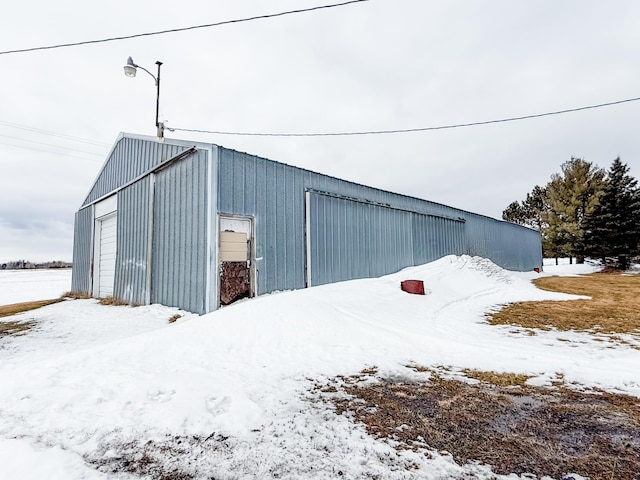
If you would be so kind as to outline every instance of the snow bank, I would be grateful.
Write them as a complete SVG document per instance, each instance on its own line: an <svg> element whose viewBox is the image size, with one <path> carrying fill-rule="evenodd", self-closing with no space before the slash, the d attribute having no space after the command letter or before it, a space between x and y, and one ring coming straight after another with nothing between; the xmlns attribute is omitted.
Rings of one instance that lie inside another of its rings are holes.
<svg viewBox="0 0 640 480"><path fill-rule="evenodd" d="M560 258L556 266L555 259L544 259L543 266L543 275L553 275L570 276L594 273L601 270L602 266L599 262L587 260L582 264L576 264L576 259L574 258L572 263L570 263L568 258Z"/></svg>
<svg viewBox="0 0 640 480"><path fill-rule="evenodd" d="M52 299L60 297L63 293L68 292L71 288L71 269L44 269L42 270L0 270L0 305L4 305L32 301Z"/></svg>
<svg viewBox="0 0 640 480"><path fill-rule="evenodd" d="M102 307L80 302L66 302L33 312L30 317L48 323L37 342L12 343L9 353L0 349L0 437L28 439L106 463L122 445L147 442L176 442L175 438L208 439L217 436L224 439L213 446L207 443L206 455L198 455L196 446L180 456L180 467L197 476L204 472L217 478L335 478L340 471L347 479L378 475L387 478L415 478L411 464L419 468L420 478L450 478L474 468L478 478L493 478L485 468L456 466L446 456L430 459L410 451L399 455L388 445L366 435L362 427L336 415L310 392L315 381L356 373L366 367L377 366L381 375L409 375L408 364L441 365L531 374L537 383L547 383L559 372L569 381L640 395L639 351L626 347L608 345L582 333L543 332L531 337L511 327L489 327L483 316L498 305L523 300L567 300L579 297L538 290L529 282L481 258L449 256L429 264L377 279L360 280L265 296L144 333L137 328L140 321L152 326L151 316L168 318L168 310L120 307ZM423 279L429 295L410 295L400 290L401 279ZM88 322L86 335L58 337L57 320L65 318L76 327L59 326L61 332L79 329L82 322ZM36 353L47 341L54 354ZM80 478L80 470L70 467L70 478ZM94 328L105 328L94 338L87 332ZM107 334L111 327L127 338Z"/></svg>

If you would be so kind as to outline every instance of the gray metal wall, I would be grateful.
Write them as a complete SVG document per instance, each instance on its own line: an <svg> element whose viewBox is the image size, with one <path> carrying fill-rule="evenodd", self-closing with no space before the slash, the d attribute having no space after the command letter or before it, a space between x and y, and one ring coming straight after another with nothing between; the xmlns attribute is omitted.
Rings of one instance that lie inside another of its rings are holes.
<svg viewBox="0 0 640 480"><path fill-rule="evenodd" d="M197 153L157 173L155 181L153 231L151 302L178 307L197 313L205 313L207 293L207 274L210 258L207 246L208 218L207 152L200 149Z"/></svg>
<svg viewBox="0 0 640 480"><path fill-rule="evenodd" d="M118 218L116 266L114 296L130 303L160 303L204 314L208 290L208 270L211 257L208 247L208 237L210 210L208 194L208 156L211 146L199 145L205 149L196 151L185 158L172 163L166 162L195 144L181 141L160 143L149 138L123 136L118 140L83 204L89 206L81 209L76 215L74 234L74 262L72 286L75 290L91 293L91 274L93 210L90 206L93 202L113 192L118 194Z"/></svg>
<svg viewBox="0 0 640 480"><path fill-rule="evenodd" d="M350 279L380 276L391 271L396 271L407 265L413 264L412 213L385 207L317 193L310 193L308 210L309 218L308 240L310 247L310 285L318 285Z"/></svg>
<svg viewBox="0 0 640 480"><path fill-rule="evenodd" d="M536 231L514 224L472 214L467 214L466 238L467 250L469 254L489 258L497 264L509 270L520 271L529 271L536 267L542 267L542 251L540 234Z"/></svg>
<svg viewBox="0 0 640 480"><path fill-rule="evenodd" d="M188 148L185 144L178 145L136 138L123 137L117 142L100 172L84 202L84 206L133 180Z"/></svg>
<svg viewBox="0 0 640 480"><path fill-rule="evenodd" d="M259 294L277 290L300 288L305 287L305 191L326 192L391 207L397 211L390 216L377 213L380 224L375 229L369 228L369 234L378 235L373 241L386 243L381 252L392 252L399 246L397 262L386 255L378 256L377 265L370 267L375 275L393 272L405 266L427 262L448 254L469 254L487 257L502 267L515 270L528 270L541 266L542 260L539 234L529 229L432 202L396 194L349 182L220 147L219 152L218 209L220 213L254 216L256 229L257 289ZM351 278L355 275L367 276L363 266L357 266L352 262L336 261L331 255L336 252L325 252L326 258L317 260L316 268L325 268L325 273L311 271L324 281ZM329 200L319 209L327 214L350 216L350 222L367 209L369 216L373 210L362 207L354 207L346 210L338 208L339 201ZM403 225L410 226L413 255L412 261L408 261L407 247L402 240L382 236L382 232L396 231ZM344 242L357 244L359 238L342 231ZM347 217L333 221L347 222ZM407 218L407 212L418 214Z"/></svg>
<svg viewBox="0 0 640 480"><path fill-rule="evenodd" d="M454 254L468 253L467 244L465 240L466 222L460 219L448 218L430 215L418 214L414 213L412 216L412 226L413 248L414 255L413 260L413 265L418 265L430 262L447 255Z"/></svg>
<svg viewBox="0 0 640 480"><path fill-rule="evenodd" d="M317 228L314 232L333 235L333 242L323 244L316 237L319 255L313 256L312 273L318 283L343 279L382 275L409 265L424 263L450 253L486 256L502 267L517 270L528 270L542 265L539 234L528 229L432 202L379 190L212 145L197 144L197 152L153 173L155 167L163 168L165 162L196 143L167 140L163 144L151 139L125 136L117 142L83 205L87 205L118 189L118 249L115 294L130 302L145 303L149 301L175 306L199 313L215 307L216 264L214 251L217 235L215 213L252 216L255 220L257 293L305 287L306 283L305 192L312 191L316 221L329 222L330 228ZM83 208L76 215L74 254L73 289L87 292L91 291L92 208ZM152 225L152 249L149 253L149 225ZM360 225L349 232L345 225ZM153 216L149 217L152 198Z"/></svg>
<svg viewBox="0 0 640 480"><path fill-rule="evenodd" d="M147 304L149 297L148 284L149 234L149 217L151 194L151 176L147 176L139 181L125 188L118 193L118 212L116 269L115 274L114 296L129 303Z"/></svg>
<svg viewBox="0 0 640 480"><path fill-rule="evenodd" d="M74 233L73 260L73 264L71 288L72 292L77 292L91 294L92 282L91 258L93 246L92 244L93 240L92 236L93 232L93 210L90 206L80 210L75 214Z"/></svg>
<svg viewBox="0 0 640 480"><path fill-rule="evenodd" d="M401 210L385 205L374 204L326 194L309 192L307 212L308 217L307 246L310 253L310 271L307 275L311 285L316 285L358 278L374 277L397 271L409 265L416 265L428 262L449 254L465 253L465 222L460 219L447 218Z"/></svg>

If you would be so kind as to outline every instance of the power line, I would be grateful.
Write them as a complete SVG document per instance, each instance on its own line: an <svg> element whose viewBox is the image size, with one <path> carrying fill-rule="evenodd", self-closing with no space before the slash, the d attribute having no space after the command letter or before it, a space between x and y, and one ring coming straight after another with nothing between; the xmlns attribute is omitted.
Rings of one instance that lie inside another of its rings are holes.
<svg viewBox="0 0 640 480"><path fill-rule="evenodd" d="M84 138L72 136L60 133L28 126L13 123L2 121L0 121L0 125L8 126L9 127L46 135L58 137L92 145L103 147L110 147L111 145Z"/></svg>
<svg viewBox="0 0 640 480"><path fill-rule="evenodd" d="M508 122L562 114L609 106L636 101L640 100L640 97L599 104L549 112L529 115L484 121L427 127L367 131L345 132L301 133L267 133L245 132L215 131L195 129L180 128L176 127L166 128L170 131L178 131L224 135L245 136L282 137L317 137L340 136L357 136L370 135L393 134L430 131L467 127Z"/></svg>
<svg viewBox="0 0 640 480"><path fill-rule="evenodd" d="M0 137L2 137L25 142L42 145L46 146L53 147L65 150L83 153L97 156L104 157L104 155L99 153L89 152L89 151L71 148L49 143L41 142L33 140L25 139L24 138L0 134ZM10 144L14 146L18 146L20 145ZM23 148L28 148L27 146Z"/></svg>
<svg viewBox="0 0 640 480"><path fill-rule="evenodd" d="M75 158L92 161L94 161L97 159L92 159L87 157L70 154L47 149L32 147L21 145L11 144L13 143L0 142L0 145L4 145L6 146L25 149L42 152L59 155L66 157Z"/></svg>
<svg viewBox="0 0 640 480"><path fill-rule="evenodd" d="M178 28L164 30L137 34L99 39L36 47L26 48L4 51L0 51L0 55L3 55L53 49L108 42L128 39L172 33L205 28L215 27L224 25L251 21L307 12L344 6L346 5L365 2L370 0L350 0L345 2L318 6L302 9L293 10L244 18L223 21L207 24Z"/></svg>

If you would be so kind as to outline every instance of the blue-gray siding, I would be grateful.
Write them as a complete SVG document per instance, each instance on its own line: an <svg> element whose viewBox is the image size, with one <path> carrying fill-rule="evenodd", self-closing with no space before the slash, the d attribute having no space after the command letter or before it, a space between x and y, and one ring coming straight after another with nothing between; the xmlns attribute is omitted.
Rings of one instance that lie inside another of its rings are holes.
<svg viewBox="0 0 640 480"><path fill-rule="evenodd" d="M495 263L506 269L516 271L529 271L536 267L542 267L542 251L540 234L536 231L514 224L477 215L467 214L466 235L467 252L471 255L476 255L491 259Z"/></svg>
<svg viewBox="0 0 640 480"><path fill-rule="evenodd" d="M77 292L91 294L92 282L91 276L92 272L91 266L92 250L93 210L90 206L80 210L75 214L73 256L73 266L71 288L72 292Z"/></svg>
<svg viewBox="0 0 640 480"><path fill-rule="evenodd" d="M379 276L413 264L412 213L317 193L309 193L309 237L311 268L310 285L317 285L350 279Z"/></svg>
<svg viewBox="0 0 640 480"><path fill-rule="evenodd" d="M208 227L208 149L201 149L173 163L166 162L190 148L191 143L183 142L177 145L124 137L118 141L83 204L88 205L109 194L117 191L118 207L117 248L114 296L130 303L161 303L199 313L205 313L207 293L207 275L211 254L207 251ZM93 209L85 206L76 215L74 246L74 288L91 294L91 273Z"/></svg>
<svg viewBox="0 0 640 480"><path fill-rule="evenodd" d="M129 303L148 304L148 281L147 276L149 272L148 258L149 254L149 218L151 182L151 176L146 176L139 181L118 192L117 241L117 248L114 296Z"/></svg>
<svg viewBox="0 0 640 480"><path fill-rule="evenodd" d="M338 250L327 249L329 243L319 244L312 258L312 275L319 283L390 273L404 267L430 261L447 254L469 254L487 257L502 267L514 270L529 270L542 264L539 233L529 229L432 202L372 188L220 147L218 165L219 171L218 208L221 213L255 216L255 235L258 276L257 294L278 290L301 288L306 285L305 204L305 192L309 190L366 201L350 203L329 197L315 200L329 228L322 234L332 236L333 245L340 243ZM381 253L372 265L366 266L359 264L366 257L362 250L347 250L363 242L371 250ZM374 224L360 229L335 228L335 224L350 225L363 219L355 219L361 214L373 216ZM351 255L352 261L344 261L343 257Z"/></svg>
<svg viewBox="0 0 640 480"><path fill-rule="evenodd" d="M465 240L466 222L456 219L414 213L412 216L412 227L413 247L414 253L413 264L416 265L427 263L447 255L454 254L463 254L468 252L467 243Z"/></svg>
<svg viewBox="0 0 640 480"><path fill-rule="evenodd" d="M257 294L304 287L307 283L307 244L305 235L308 220L312 284L386 274L407 266L428 262L449 254L467 254L485 256L506 269L529 270L542 264L539 233L529 229L439 204L368 187L209 144L171 140L161 143L149 138L124 136L116 143L76 217L72 289L91 293L93 202L116 191L118 195L118 246L114 295L132 303L156 302L200 313L216 308L216 274L217 214L246 215L254 218L257 279ZM167 161L193 146L198 149L172 163ZM306 194L311 202L306 209Z"/></svg>
<svg viewBox="0 0 640 480"><path fill-rule="evenodd" d="M187 149L189 146L156 142L124 137L117 143L103 167L85 200L83 206L88 204L133 180Z"/></svg>
<svg viewBox="0 0 640 480"><path fill-rule="evenodd" d="M152 262L151 302L178 307L197 313L205 313L207 291L207 273L209 262L209 253L207 249L207 214L208 210L207 179L207 151L200 150L195 154L190 156L157 173L155 179Z"/></svg>

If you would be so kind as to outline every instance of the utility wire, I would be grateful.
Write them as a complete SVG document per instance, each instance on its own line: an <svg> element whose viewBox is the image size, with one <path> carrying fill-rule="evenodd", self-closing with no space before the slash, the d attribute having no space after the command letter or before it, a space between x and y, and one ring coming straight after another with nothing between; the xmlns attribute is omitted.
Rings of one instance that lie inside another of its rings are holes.
<svg viewBox="0 0 640 480"><path fill-rule="evenodd" d="M509 122L568 113L632 102L640 100L640 97L627 99L594 105L529 115L492 120L438 126L400 129L377 130L369 131L312 133L269 133L247 132L238 132L207 130L180 128L176 127L166 128L170 131L177 131L223 135L244 136L283 137L318 137L341 136L355 136L372 135L393 134L441 130Z"/></svg>
<svg viewBox="0 0 640 480"><path fill-rule="evenodd" d="M12 143L0 142L0 145L3 145L16 148L20 148L25 149L53 154L60 155L69 158L76 158L91 161L95 161L96 159L76 155L63 152L56 151L48 149L27 146L14 144Z"/></svg>
<svg viewBox="0 0 640 480"><path fill-rule="evenodd" d="M85 150L76 149L54 144L32 140L26 139L24 138L0 134L0 137L8 138L10 139L17 140L29 143L37 144L62 149L66 151L71 151L83 153L97 156L104 157L104 155L99 153L90 152ZM20 146L18 145L12 145L15 146Z"/></svg>
<svg viewBox="0 0 640 480"><path fill-rule="evenodd" d="M0 125L2 125L17 129L23 130L46 135L67 139L91 145L102 147L110 147L111 145L105 143L99 142L92 140L68 135L60 133L28 126L2 121L0 119Z"/></svg>
<svg viewBox="0 0 640 480"><path fill-rule="evenodd" d="M339 3L324 5L301 9L286 11L270 14L261 15L244 18L223 21L207 24L178 28L164 30L137 34L99 39L52 45L26 48L4 51L0 51L0 55L12 54L77 46L91 44L95 44L128 39L158 35L219 26L256 20L265 19L307 12L344 6L346 5L365 2L370 0L350 0Z"/></svg>

